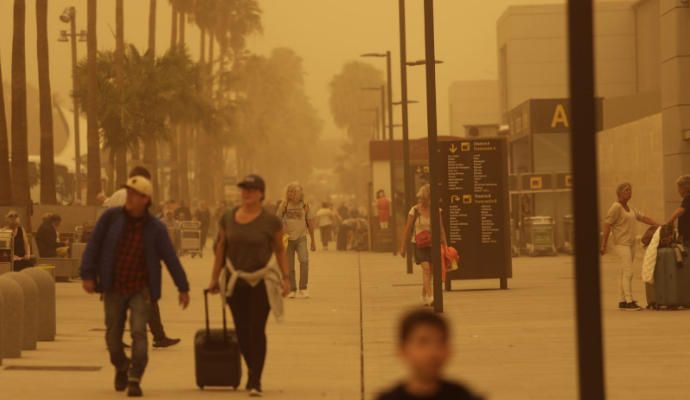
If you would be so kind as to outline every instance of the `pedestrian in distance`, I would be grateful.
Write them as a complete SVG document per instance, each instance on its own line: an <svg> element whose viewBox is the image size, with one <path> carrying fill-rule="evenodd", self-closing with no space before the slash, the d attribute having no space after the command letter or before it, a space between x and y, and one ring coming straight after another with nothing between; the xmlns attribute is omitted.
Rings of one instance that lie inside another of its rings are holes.
<svg viewBox="0 0 690 400"><path fill-rule="evenodd" d="M407 220L400 248L400 255L405 259L408 248L408 243L412 242L414 249L414 259L416 264L421 266L423 282L422 291L422 303L429 306L433 304L432 269L431 262L432 236L430 212L430 184L425 184L419 190L417 194L417 204L410 209ZM440 238L442 246L446 244L446 239L442 221L439 226L441 227Z"/></svg>
<svg viewBox="0 0 690 400"><path fill-rule="evenodd" d="M203 251L205 248L208 236L211 220L211 213L206 201L202 201L199 203L199 207L195 213L195 218L200 224L200 237L201 255L203 258Z"/></svg>
<svg viewBox="0 0 690 400"><path fill-rule="evenodd" d="M99 219L84 253L81 266L81 274L84 290L88 293L102 292L105 312L106 340L111 362L116 370L114 386L116 391L126 391L129 397L143 396L140 384L148 362L148 348L146 328L152 313L151 309L161 296L161 260L165 264L179 292L178 300L181 307L185 310L189 303L189 285L185 272L176 255L164 224L148 213L152 195L152 186L149 180L141 176L134 176L126 182L127 195L125 207L109 208ZM125 354L122 340L128 313L132 340L131 361Z"/></svg>
<svg viewBox="0 0 690 400"><path fill-rule="evenodd" d="M316 245L314 237L314 222L315 215L310 207L304 200L303 188L299 183L293 182L287 186L284 199L278 211L278 216L282 221L284 231L287 237L287 252L291 290L288 298L309 298L308 286L309 268L309 252L307 234L311 240L310 245L311 251L316 251ZM300 266L300 273L299 286L297 286L295 263L295 256L297 256Z"/></svg>
<svg viewBox="0 0 690 400"><path fill-rule="evenodd" d="M642 309L634 299L632 289L633 270L637 237L636 232L637 221L650 225L660 225L633 207L629 203L632 197L632 185L628 182L619 184L616 191L617 199L609 209L604 221L603 238L600 251L601 255L606 255L609 237L612 233L615 253L619 259L620 272L618 277L620 294L619 309L625 311L637 311Z"/></svg>
<svg viewBox="0 0 690 400"><path fill-rule="evenodd" d="M175 218L180 221L189 221L192 219L192 215L190 210L188 206L186 205L185 201L181 201L179 206L175 211Z"/></svg>
<svg viewBox="0 0 690 400"><path fill-rule="evenodd" d="M676 219L678 222L677 226L678 228L678 232L686 248L690 246L690 175L683 175L678 178L676 182L679 195L682 199L681 205L674 212L668 222L669 225L675 223Z"/></svg>
<svg viewBox="0 0 690 400"><path fill-rule="evenodd" d="M155 300L151 306L151 315L148 321L149 328L153 337L153 347L158 348L166 348L178 344L182 339L168 337L165 331L160 313L160 308ZM116 191L107 201L108 208L123 208L126 204L128 190L126 186ZM133 178L139 176L151 181L151 175L148 169L141 166L136 166L131 169L128 177ZM173 244L176 249L176 238L171 236L170 238ZM148 212L150 216L150 207Z"/></svg>
<svg viewBox="0 0 690 400"><path fill-rule="evenodd" d="M324 250L328 250L328 245L332 240L336 218L335 214L327 202L323 202L321 208L317 211L316 216L318 223L321 241Z"/></svg>
<svg viewBox="0 0 690 400"><path fill-rule="evenodd" d="M400 323L398 337L398 354L408 368L409 372L405 380L390 390L380 395L377 400L482 400L463 385L444 379L444 369L451 356L450 329L447 322L443 317L428 310L416 310L410 312L403 317Z"/></svg>
<svg viewBox="0 0 690 400"><path fill-rule="evenodd" d="M6 215L6 224L9 230L11 230L11 238L13 245L13 252L12 256L13 260L13 269L17 272L34 265L35 261L32 257L30 244L26 230L22 225L20 216L16 210L10 210Z"/></svg>
<svg viewBox="0 0 690 400"><path fill-rule="evenodd" d="M385 191L381 189L377 192L376 197L376 206L379 225L380 230L387 230L389 226L389 220L391 216L390 214L391 204L390 200L386 196Z"/></svg>
<svg viewBox="0 0 690 400"><path fill-rule="evenodd" d="M42 223L39 227L36 234L36 243L38 248L38 252L41 258L67 257L69 244L64 242L59 242L59 234L58 230L62 220L60 215L51 213L44 216Z"/></svg>
<svg viewBox="0 0 690 400"><path fill-rule="evenodd" d="M258 397L262 395L262 376L267 351L266 324L273 301L280 301L281 295L286 296L290 289L281 220L263 207L266 186L264 180L256 175L249 175L238 184L241 190L241 205L226 212L219 224L219 231L215 248L215 260L209 287L209 292L218 293L227 283L218 281L223 279L221 272L225 270L225 277L238 276L234 279L230 278L228 282L235 282L230 295L226 299L232 313L241 352L249 371L246 388L251 396ZM279 274L278 300L271 297L268 293L277 293L269 286L277 282L268 278L271 273ZM274 255L282 275L269 263Z"/></svg>

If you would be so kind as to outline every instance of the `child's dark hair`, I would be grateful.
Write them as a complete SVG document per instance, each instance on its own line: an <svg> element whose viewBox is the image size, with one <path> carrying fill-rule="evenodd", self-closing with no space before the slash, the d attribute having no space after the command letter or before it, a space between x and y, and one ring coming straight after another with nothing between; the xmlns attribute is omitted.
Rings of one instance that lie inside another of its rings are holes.
<svg viewBox="0 0 690 400"><path fill-rule="evenodd" d="M445 318L440 315L428 310L422 309L411 311L404 315L399 326L399 340L401 344L406 343L414 330L423 325L433 327L442 333L446 340L450 334L450 328Z"/></svg>

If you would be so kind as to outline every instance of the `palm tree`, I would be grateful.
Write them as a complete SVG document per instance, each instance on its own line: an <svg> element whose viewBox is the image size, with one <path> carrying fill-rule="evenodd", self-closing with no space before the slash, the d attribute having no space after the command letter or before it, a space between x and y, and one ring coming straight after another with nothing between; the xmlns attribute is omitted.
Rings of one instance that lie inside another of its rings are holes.
<svg viewBox="0 0 690 400"><path fill-rule="evenodd" d="M158 182L158 145L156 137L149 132L147 132L144 141L144 150L143 159L146 165L149 166L152 177L152 181L154 192L154 197L158 198L159 193ZM155 65L156 51L156 22L157 0L150 0L148 41L148 49L147 53Z"/></svg>
<svg viewBox="0 0 690 400"><path fill-rule="evenodd" d="M42 204L56 204L55 168L54 161L53 122L52 112L51 89L49 67L49 55L47 25L47 0L36 0L36 7L37 33L37 49L38 71L40 106L40 121L41 135L40 156L41 162L40 166L41 198L40 200Z"/></svg>
<svg viewBox="0 0 690 400"><path fill-rule="evenodd" d="M97 0L88 0L87 7L87 71L88 79L87 102L87 116L88 120L87 141L87 165L88 169L87 174L87 204L92 205L97 204L97 197L101 190L101 176L100 143L98 121L98 87L97 64L97 28L96 24L97 20Z"/></svg>
<svg viewBox="0 0 690 400"><path fill-rule="evenodd" d="M0 205L12 205L12 190L10 170L9 147L7 125L7 121L5 112L4 93L2 72L1 63L0 64L0 181L8 183L0 185Z"/></svg>
<svg viewBox="0 0 690 400"><path fill-rule="evenodd" d="M14 202L19 205L29 205L31 201L30 196L28 169L28 148L27 123L25 49L25 16L26 6L24 0L15 0L14 4L13 25L12 68L12 79L11 83L12 91L12 122L11 161Z"/></svg>
<svg viewBox="0 0 690 400"><path fill-rule="evenodd" d="M121 127L124 116L124 79L125 81L124 72L124 7L123 0L116 0L116 40L115 63L115 74L117 89L120 101L119 104L121 108L120 115ZM118 186L125 183L127 179L127 147L124 145L119 145L111 149L115 154L116 181Z"/></svg>

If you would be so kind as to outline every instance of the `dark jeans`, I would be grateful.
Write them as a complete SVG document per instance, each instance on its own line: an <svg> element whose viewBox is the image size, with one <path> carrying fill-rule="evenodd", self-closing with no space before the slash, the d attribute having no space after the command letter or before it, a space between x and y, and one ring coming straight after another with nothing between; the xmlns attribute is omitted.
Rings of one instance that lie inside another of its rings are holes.
<svg viewBox="0 0 690 400"><path fill-rule="evenodd" d="M249 370L249 376L248 387L261 388L261 378L265 362L267 347L267 342L265 330L270 308L264 281L254 287L242 280L238 280L232 296L228 301L233 317L241 351Z"/></svg>
<svg viewBox="0 0 690 400"><path fill-rule="evenodd" d="M162 323L158 302L151 302L151 313L150 318L148 324L154 340L157 342L165 339L166 335Z"/></svg>
<svg viewBox="0 0 690 400"><path fill-rule="evenodd" d="M146 289L131 295L123 295L112 292L104 294L104 301L106 332L106 340L111 362L118 371L129 371L129 380L134 381L140 381L144 373L148 361L147 324L151 315L151 306L150 295ZM125 353L122 340L128 311L130 311L129 319L132 342L132 358L130 362Z"/></svg>

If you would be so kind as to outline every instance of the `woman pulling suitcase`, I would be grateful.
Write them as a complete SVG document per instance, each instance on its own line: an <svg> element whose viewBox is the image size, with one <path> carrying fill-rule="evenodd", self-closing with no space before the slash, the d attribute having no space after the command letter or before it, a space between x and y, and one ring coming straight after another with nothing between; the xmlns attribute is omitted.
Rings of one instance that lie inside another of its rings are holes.
<svg viewBox="0 0 690 400"><path fill-rule="evenodd" d="M283 243L282 223L279 218L263 209L263 203L265 191L265 183L260 176L250 175L237 185L241 190L241 205L227 213L221 220L215 252L215 260L209 290L213 293L218 293L227 283L231 294L227 299L233 316L241 352L249 369L247 386L250 396L258 397L262 395L262 384L261 380L266 354L266 338L265 329L268 316L275 299L269 297L269 293L276 294L268 285L279 285L277 295L286 296L289 292L287 260ZM280 275L269 263L274 254L282 273L282 282L274 278ZM230 272L228 282L219 282L223 270Z"/></svg>

